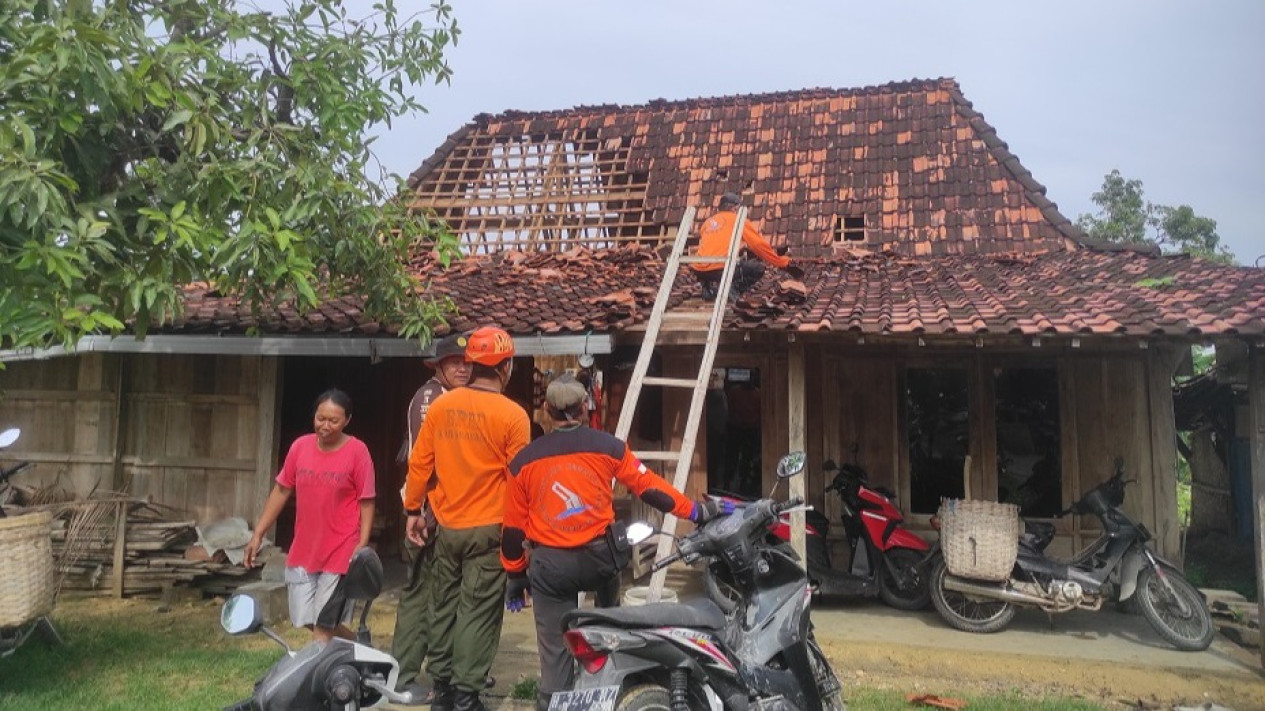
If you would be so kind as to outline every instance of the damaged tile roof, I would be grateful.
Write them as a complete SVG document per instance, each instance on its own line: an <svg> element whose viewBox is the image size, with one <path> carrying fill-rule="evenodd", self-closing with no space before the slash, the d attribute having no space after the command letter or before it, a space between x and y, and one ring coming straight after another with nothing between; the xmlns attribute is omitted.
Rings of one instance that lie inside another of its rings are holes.
<svg viewBox="0 0 1265 711"><path fill-rule="evenodd" d="M532 230L606 235L615 240L649 230L661 236L671 233L689 204L710 209L724 191L744 192L752 217L770 240L810 256L829 256L841 240L845 218L864 225L864 238L849 245L914 255L1038 252L1075 248L1086 236L1067 219L951 79L934 79L852 89L820 89L675 101L656 100L640 106L585 106L564 110L480 115L453 135L410 176L413 205L441 216L467 241L513 240ZM582 163L584 174L559 177Z"/></svg>
<svg viewBox="0 0 1265 711"><path fill-rule="evenodd" d="M1230 267L1188 257L1162 257L1128 251L1079 250L1032 255L984 255L913 258L888 252L865 252L799 261L807 272L801 283L773 270L729 310L726 328L869 334L988 334L1058 335L1101 334L1196 336L1218 334L1265 335L1265 269ZM432 293L451 297L460 311L449 323L456 330L494 323L517 335L611 333L648 319L665 263L658 253L646 247L631 245L620 249L528 254L517 251L464 259L441 271L424 257L416 266L430 275ZM257 321L264 333L373 335L393 330L365 318L352 299L339 299L306 316L282 310ZM202 289L190 289L188 310L181 321L157 332L178 333L240 333L255 323L235 302ZM692 277L682 274L674 284L671 305L699 296L699 287Z"/></svg>

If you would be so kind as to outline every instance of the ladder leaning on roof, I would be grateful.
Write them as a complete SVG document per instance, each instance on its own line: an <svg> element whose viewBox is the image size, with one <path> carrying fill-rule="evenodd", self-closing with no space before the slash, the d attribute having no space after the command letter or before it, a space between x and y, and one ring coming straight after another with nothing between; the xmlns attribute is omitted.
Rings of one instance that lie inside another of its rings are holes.
<svg viewBox="0 0 1265 711"><path fill-rule="evenodd" d="M685 430L681 435L681 451L639 451L634 453L642 460L677 463L672 483L677 490L685 489L696 443L705 397L718 344L729 291L734 275L739 245L747 214L746 207L739 208L726 257L685 256L684 252L696 214L696 207L690 206L685 211L674 242L651 315L647 323L643 341L623 403L616 431L617 438L627 441L641 391L645 385L692 389L692 394ZM646 376L664 319L680 313L667 308L676 278L684 265L699 263L724 263L724 268L710 316L704 349L695 378L675 378ZM656 571L652 577L648 598L648 602L657 602L661 594L667 570ZM655 560L663 560L671 551L672 535L659 536ZM669 513L664 519L663 531L675 532L676 518ZM639 569L642 555L634 555L634 573L640 575L643 571Z"/></svg>

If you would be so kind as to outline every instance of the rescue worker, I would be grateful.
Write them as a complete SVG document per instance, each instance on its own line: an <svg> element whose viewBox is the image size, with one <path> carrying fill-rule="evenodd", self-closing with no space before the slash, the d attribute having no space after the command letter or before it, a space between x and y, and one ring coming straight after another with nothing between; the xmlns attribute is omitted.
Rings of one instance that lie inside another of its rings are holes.
<svg viewBox="0 0 1265 711"><path fill-rule="evenodd" d="M537 709L548 709L552 694L569 688L573 679L572 659L564 645L561 617L577 607L580 591L599 592L599 605L604 597L615 603L619 573L632 552L622 540L622 526L614 526L612 478L619 481L647 504L663 512L699 523L732 510L732 504L691 501L640 462L624 442L605 432L586 426L586 388L567 373L550 384L546 392L546 410L557 427L521 451L511 462L500 558L510 577L505 596L507 609L517 613L525 606L524 595L530 588L540 657Z"/></svg>
<svg viewBox="0 0 1265 711"><path fill-rule="evenodd" d="M736 263L729 296L734 298L750 289L761 279L765 272L764 262L783 270L796 279L803 279L804 273L800 267L792 265L790 257L786 256L785 249L775 250L750 222L746 220L740 242L759 259L742 259ZM741 204L741 197L735 193L724 193L719 204L719 211L704 222L699 231L700 237L696 256L709 257L726 257L737 216L736 211ZM723 273L724 263L696 263L691 266L702 287L702 298L708 301L715 300Z"/></svg>
<svg viewBox="0 0 1265 711"><path fill-rule="evenodd" d="M431 708L435 711L486 711L479 696L499 644L504 611L505 573L498 560L509 461L529 442L530 426L526 411L503 394L513 372L514 345L510 335L500 328L482 327L469 336L464 358L473 364L469 384L443 394L432 403L411 453L405 496L408 537L417 545L424 545L427 536L420 507L428 497L437 521L432 567L433 623L428 671L435 685Z"/></svg>
<svg viewBox="0 0 1265 711"><path fill-rule="evenodd" d="M410 557L409 576L399 601L391 653L399 661L400 673L395 689L406 697L400 703L404 705L422 705L429 701L428 691L420 682L421 668L429 650L432 625L432 564L434 547L429 540L426 545L419 547L406 537L404 544ZM470 378L471 364L465 361L466 334L453 333L437 341L434 354L422 362L435 372L415 393L408 406L407 419L406 461L432 402L444 392L466 385ZM435 530L436 522L428 502L424 500L422 507L423 520L428 535Z"/></svg>

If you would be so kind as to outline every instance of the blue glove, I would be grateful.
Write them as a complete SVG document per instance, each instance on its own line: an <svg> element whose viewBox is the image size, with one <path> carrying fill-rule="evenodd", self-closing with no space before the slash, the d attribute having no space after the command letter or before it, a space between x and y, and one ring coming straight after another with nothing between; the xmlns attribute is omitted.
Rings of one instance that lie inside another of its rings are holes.
<svg viewBox="0 0 1265 711"><path fill-rule="evenodd" d="M510 573L507 582L505 597L506 609L512 612L520 612L526 605L525 595L530 589L529 583L525 573Z"/></svg>
<svg viewBox="0 0 1265 711"><path fill-rule="evenodd" d="M732 501L724 500L703 500L695 503L690 515L690 520L700 525L718 516L732 514L735 508Z"/></svg>

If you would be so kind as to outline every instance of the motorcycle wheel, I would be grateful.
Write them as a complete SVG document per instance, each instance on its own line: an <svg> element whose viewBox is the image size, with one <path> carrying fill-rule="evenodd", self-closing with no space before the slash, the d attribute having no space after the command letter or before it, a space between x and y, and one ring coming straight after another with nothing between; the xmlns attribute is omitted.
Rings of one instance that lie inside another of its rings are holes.
<svg viewBox="0 0 1265 711"><path fill-rule="evenodd" d="M647 684L634 687L621 697L616 706L616 711L671 711L670 699L668 690L660 686L652 684Z"/></svg>
<svg viewBox="0 0 1265 711"><path fill-rule="evenodd" d="M999 631L1007 626L1015 615L1015 607L1010 603L994 599L970 597L955 591L946 590L943 585L945 576L949 573L943 559L936 563L929 581L930 596L935 607L944 620L956 629L974 633L991 633Z"/></svg>
<svg viewBox="0 0 1265 711"><path fill-rule="evenodd" d="M822 702L822 711L847 711L847 705L843 697L841 684L815 639L810 637L809 642L809 656L812 672L817 685Z"/></svg>
<svg viewBox="0 0 1265 711"><path fill-rule="evenodd" d="M882 573L879 577L879 596L883 602L893 608L909 611L916 611L924 608L931 602L931 593L926 579L919 566L923 559L923 554L908 548L894 548L886 552L887 559L897 572L893 575L886 564L879 564Z"/></svg>
<svg viewBox="0 0 1265 711"><path fill-rule="evenodd" d="M1201 593L1182 576L1171 568L1164 570L1167 586L1153 568L1145 568L1139 573L1136 597L1144 617L1161 636L1180 651L1202 651L1210 646L1214 634L1214 629L1209 611Z"/></svg>

